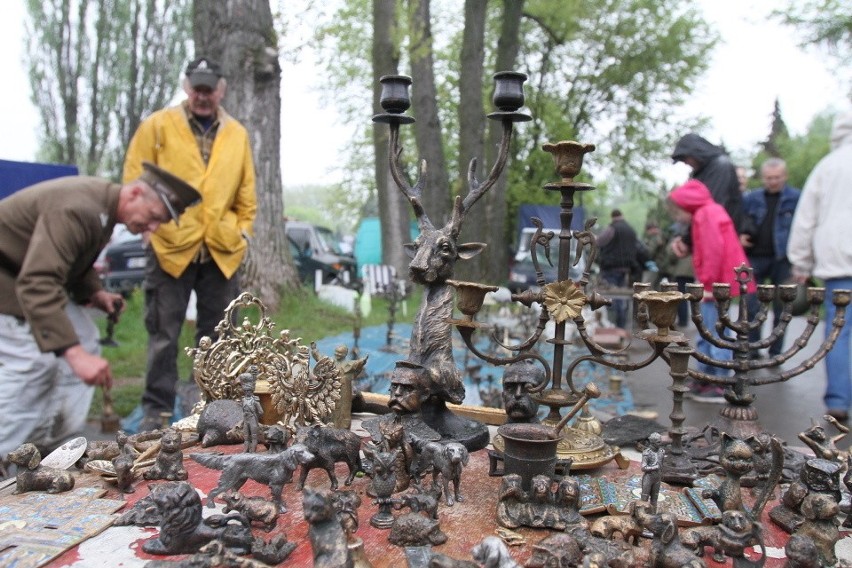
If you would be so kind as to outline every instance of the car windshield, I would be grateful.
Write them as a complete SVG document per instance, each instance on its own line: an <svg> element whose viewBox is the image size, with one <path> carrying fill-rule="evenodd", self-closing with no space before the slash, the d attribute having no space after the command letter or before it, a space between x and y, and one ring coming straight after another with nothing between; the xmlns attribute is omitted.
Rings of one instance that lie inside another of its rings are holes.
<svg viewBox="0 0 852 568"><path fill-rule="evenodd" d="M326 251L339 255L343 254L338 247L337 242L331 230L323 227L317 227L317 236L320 242L320 246Z"/></svg>

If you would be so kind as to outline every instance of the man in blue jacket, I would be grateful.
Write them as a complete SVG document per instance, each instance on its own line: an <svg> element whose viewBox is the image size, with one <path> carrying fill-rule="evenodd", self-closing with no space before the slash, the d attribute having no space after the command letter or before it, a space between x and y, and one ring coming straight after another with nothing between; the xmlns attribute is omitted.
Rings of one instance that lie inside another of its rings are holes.
<svg viewBox="0 0 852 568"><path fill-rule="evenodd" d="M791 265L786 255L787 246L795 210L799 199L800 191L787 185L787 174L786 163L781 158L769 158L762 165L760 170L763 187L745 194L743 200L743 211L748 221L748 232L741 233L740 238L754 272L754 279L757 284L768 282L775 285L787 283L791 275ZM769 357L780 354L783 347L783 333L769 348ZM751 320L759 307L756 297L750 295L748 308ZM778 325L781 309L780 302L775 302L773 306L774 319L772 325ZM761 337L761 329L751 331L749 341L758 341ZM759 357L759 351L755 350L752 354L753 359Z"/></svg>

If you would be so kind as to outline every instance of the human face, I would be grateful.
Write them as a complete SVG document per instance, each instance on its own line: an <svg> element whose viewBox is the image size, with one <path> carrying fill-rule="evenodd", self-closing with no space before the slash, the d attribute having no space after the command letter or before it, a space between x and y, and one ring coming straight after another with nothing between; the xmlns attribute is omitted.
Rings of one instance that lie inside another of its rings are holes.
<svg viewBox="0 0 852 568"><path fill-rule="evenodd" d="M537 405L531 398L526 390L524 383L507 383L502 392L502 399L507 416L512 420L521 422L526 421L531 421L535 416L538 409Z"/></svg>
<svg viewBox="0 0 852 568"><path fill-rule="evenodd" d="M215 116L225 92L225 83L221 79L215 91L206 86L193 87L187 82L185 87L188 98L189 109L195 116L207 118Z"/></svg>
<svg viewBox="0 0 852 568"><path fill-rule="evenodd" d="M785 167L778 165L772 166L764 166L761 170L761 177L763 185L767 192L772 193L777 193L782 190L787 181L787 173Z"/></svg>
<svg viewBox="0 0 852 568"><path fill-rule="evenodd" d="M401 383L392 381L388 405L393 411L401 414L414 413L420 410L421 403L421 399L419 391L414 385Z"/></svg>
<svg viewBox="0 0 852 568"><path fill-rule="evenodd" d="M743 167L736 167L736 173L740 189L743 192L747 190L748 177L746 169Z"/></svg>
<svg viewBox="0 0 852 568"><path fill-rule="evenodd" d="M124 209L124 213L119 220L124 223L132 234L138 234L155 231L159 225L170 221L171 217L165 205L154 190L141 183L133 187L130 198Z"/></svg>

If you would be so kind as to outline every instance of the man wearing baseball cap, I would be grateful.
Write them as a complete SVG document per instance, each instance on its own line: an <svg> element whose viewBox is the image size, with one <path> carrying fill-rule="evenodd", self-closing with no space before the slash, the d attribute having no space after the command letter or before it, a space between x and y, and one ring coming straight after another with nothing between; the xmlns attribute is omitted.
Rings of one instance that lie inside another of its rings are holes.
<svg viewBox="0 0 852 568"><path fill-rule="evenodd" d="M97 327L83 308L85 304L115 315L123 309L122 296L104 290L93 265L100 251L107 245L116 223L124 223L132 234L155 231L160 224L175 221L187 208L199 202L200 195L182 179L152 164L145 164L143 173L124 185L89 176L71 176L45 181L23 189L0 201L0 328L0 438L0 460L25 441L34 443L44 450L60 444L82 431L92 398L94 385L109 386L113 380L108 362L100 356Z"/></svg>
<svg viewBox="0 0 852 568"><path fill-rule="evenodd" d="M190 209L178 223L166 223L151 235L145 278L145 322L149 337L145 390L142 397L143 418L138 430L155 430L161 423L160 412L173 412L176 397L178 340L191 293L195 290L198 309L195 342L206 336L216 339L215 328L228 305L239 293L238 270L246 252L256 212L255 175L251 149L247 130L221 107L227 84L221 65L209 57L200 56L187 64L183 86L188 98L178 105L157 111L141 123L129 146L124 167L124 180L133 179L142 174L146 161L172 172L198 189L203 198L201 206Z"/></svg>

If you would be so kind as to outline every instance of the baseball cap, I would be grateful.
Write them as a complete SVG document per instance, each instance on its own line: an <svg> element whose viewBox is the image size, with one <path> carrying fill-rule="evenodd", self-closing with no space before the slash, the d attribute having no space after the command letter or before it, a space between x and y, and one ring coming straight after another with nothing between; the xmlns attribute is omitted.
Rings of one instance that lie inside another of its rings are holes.
<svg viewBox="0 0 852 568"><path fill-rule="evenodd" d="M206 57L199 57L189 63L186 69L186 74L192 88L196 88L200 86L205 86L211 89L216 89L219 80L222 76L221 68L218 63Z"/></svg>
<svg viewBox="0 0 852 568"><path fill-rule="evenodd" d="M178 224L178 218L187 208L200 202L201 196L192 186L173 174L147 161L142 161L143 171L139 178L153 189L164 203L172 219Z"/></svg>

